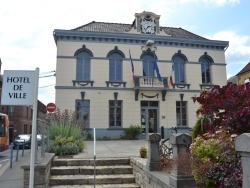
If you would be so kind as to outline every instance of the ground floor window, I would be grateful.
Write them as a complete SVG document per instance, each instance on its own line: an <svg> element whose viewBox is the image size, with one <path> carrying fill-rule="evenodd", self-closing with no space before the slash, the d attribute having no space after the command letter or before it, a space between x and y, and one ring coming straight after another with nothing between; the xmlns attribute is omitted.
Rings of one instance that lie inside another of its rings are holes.
<svg viewBox="0 0 250 188"><path fill-rule="evenodd" d="M82 121L84 126L84 128L89 128L89 119L90 115L89 117L90 109L90 101L88 100L76 100L76 116L78 121Z"/></svg>
<svg viewBox="0 0 250 188"><path fill-rule="evenodd" d="M176 118L177 126L187 126L187 102L185 101L176 101Z"/></svg>
<svg viewBox="0 0 250 188"><path fill-rule="evenodd" d="M109 103L109 127L122 127L122 101L120 100L110 100Z"/></svg>

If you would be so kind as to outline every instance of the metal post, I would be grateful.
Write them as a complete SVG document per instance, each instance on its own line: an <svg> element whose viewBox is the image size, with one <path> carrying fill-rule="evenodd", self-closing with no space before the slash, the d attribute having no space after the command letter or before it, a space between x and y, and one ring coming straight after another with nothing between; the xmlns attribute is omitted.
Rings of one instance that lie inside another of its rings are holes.
<svg viewBox="0 0 250 188"><path fill-rule="evenodd" d="M10 155L10 167L12 170L12 166L13 154L13 143L11 143L11 145L10 152L11 150Z"/></svg>
<svg viewBox="0 0 250 188"><path fill-rule="evenodd" d="M164 126L161 126L161 136L163 140L164 138Z"/></svg>
<svg viewBox="0 0 250 188"><path fill-rule="evenodd" d="M44 126L42 126L42 139L41 152L41 156L44 157L45 157L44 144Z"/></svg>
<svg viewBox="0 0 250 188"><path fill-rule="evenodd" d="M35 152L36 148L35 143L37 139L36 140L37 126L37 104L38 94L39 76L39 68L36 68L35 73L35 83L34 88L33 105L33 110L32 127L32 134L31 149L30 166L29 186L29 188L33 188L34 186L34 176L35 158Z"/></svg>
<svg viewBox="0 0 250 188"><path fill-rule="evenodd" d="M35 163L38 164L39 163L38 158L38 143L36 138L36 143L35 156Z"/></svg>
<svg viewBox="0 0 250 188"><path fill-rule="evenodd" d="M18 154L19 146L19 142L17 142L16 155L16 161L18 161Z"/></svg>
<svg viewBox="0 0 250 188"><path fill-rule="evenodd" d="M96 140L95 127L94 130L94 188L96 187Z"/></svg>
<svg viewBox="0 0 250 188"><path fill-rule="evenodd" d="M24 152L25 144L25 139L24 142L22 150L22 156L24 156Z"/></svg>

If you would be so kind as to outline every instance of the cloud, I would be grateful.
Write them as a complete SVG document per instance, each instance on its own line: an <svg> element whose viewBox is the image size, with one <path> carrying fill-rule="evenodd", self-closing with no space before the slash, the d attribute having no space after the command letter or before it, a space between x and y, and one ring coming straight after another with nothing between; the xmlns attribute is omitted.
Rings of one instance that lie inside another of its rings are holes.
<svg viewBox="0 0 250 188"><path fill-rule="evenodd" d="M213 6L220 7L224 6L229 5L239 4L240 2L240 0L179 0L179 3L200 3L204 4L204 2L206 6Z"/></svg>
<svg viewBox="0 0 250 188"><path fill-rule="evenodd" d="M226 57L227 67L227 76L228 78L232 76L237 74L250 60L250 36L240 35L232 31L221 31L213 35L209 36L204 36L207 38L213 40L220 40L222 39L226 41L229 41L229 46L225 53Z"/></svg>
<svg viewBox="0 0 250 188"><path fill-rule="evenodd" d="M226 57L229 59L233 58L231 59L238 60L236 59L245 60L250 59L250 38L249 36L245 36L237 35L238 34L232 31L220 31L211 36L204 36L207 38L213 40L218 40L222 39L226 41L229 41L229 46L227 50L226 51Z"/></svg>

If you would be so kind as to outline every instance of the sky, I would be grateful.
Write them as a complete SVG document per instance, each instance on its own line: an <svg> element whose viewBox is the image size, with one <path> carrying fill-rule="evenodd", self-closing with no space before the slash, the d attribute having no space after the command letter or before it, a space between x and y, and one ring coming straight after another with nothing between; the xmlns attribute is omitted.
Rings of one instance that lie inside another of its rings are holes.
<svg viewBox="0 0 250 188"><path fill-rule="evenodd" d="M250 0L128 0L124 1L110 0L92 0L90 1L84 0L0 0L0 58L2 63L1 74L6 70L34 70L38 67L40 71L38 99L46 105L51 102L55 102L55 79L54 72L56 69L56 46L53 36L54 29L62 29L69 30L88 23L92 21L129 24L133 22L135 13L140 13L144 11L149 11L161 16L160 21L160 26L171 27L180 27L205 38L213 40L229 41L229 46L225 53L227 66L227 78L236 75L250 60L250 13L249 9L250 5Z"/></svg>

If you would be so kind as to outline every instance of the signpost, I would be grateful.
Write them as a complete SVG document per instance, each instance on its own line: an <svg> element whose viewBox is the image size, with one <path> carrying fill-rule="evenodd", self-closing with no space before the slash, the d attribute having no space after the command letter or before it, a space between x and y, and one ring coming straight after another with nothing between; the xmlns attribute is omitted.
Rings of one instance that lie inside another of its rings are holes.
<svg viewBox="0 0 250 188"><path fill-rule="evenodd" d="M39 74L39 68L35 68L37 69L34 71L27 71L9 70L5 70L4 72L3 79L2 96L1 101L2 105L33 105L33 109L32 130L31 152L30 165L30 169L29 188L33 188L34 186L34 172L35 158L36 142L37 122L36 124L37 118L37 102L38 96Z"/></svg>
<svg viewBox="0 0 250 188"><path fill-rule="evenodd" d="M46 110L51 113L55 111L56 109L56 105L53 103L48 103L46 107Z"/></svg>

